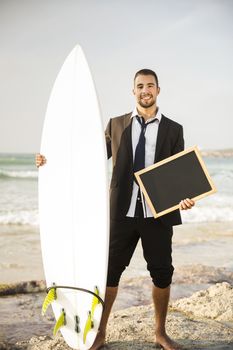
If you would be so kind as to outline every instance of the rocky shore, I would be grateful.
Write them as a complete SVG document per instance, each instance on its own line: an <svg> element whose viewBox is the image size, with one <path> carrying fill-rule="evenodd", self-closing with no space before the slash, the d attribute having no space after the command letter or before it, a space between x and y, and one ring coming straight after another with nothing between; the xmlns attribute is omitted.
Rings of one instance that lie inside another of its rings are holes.
<svg viewBox="0 0 233 350"><path fill-rule="evenodd" d="M224 158L233 157L233 149L221 149L223 150L219 149L221 150L201 150L201 152L202 156L207 157L212 157L217 158L222 157Z"/></svg>
<svg viewBox="0 0 233 350"><path fill-rule="evenodd" d="M176 270L173 289L176 291L172 295L167 322L167 329L169 334L183 345L185 349L195 349L228 350L233 349L233 272L223 268L214 268L201 265L182 267ZM51 311L42 319L41 314L41 307L45 292L41 292L44 288L44 281L39 281L7 286L0 286L0 349L29 350L69 350L59 334L55 339L52 335L52 329L54 321ZM150 296L150 280L147 276L123 281L120 290L118 300L111 315L107 334L107 348L120 350L139 349L145 350L154 348L154 311ZM207 288L202 289L203 285Z"/></svg>

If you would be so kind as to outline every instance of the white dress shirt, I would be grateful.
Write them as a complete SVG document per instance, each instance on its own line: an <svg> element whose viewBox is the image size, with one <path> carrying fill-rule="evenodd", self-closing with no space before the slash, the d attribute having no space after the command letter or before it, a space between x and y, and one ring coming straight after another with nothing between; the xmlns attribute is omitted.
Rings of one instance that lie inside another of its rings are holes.
<svg viewBox="0 0 233 350"><path fill-rule="evenodd" d="M146 124L156 118L159 119L153 123L151 123L147 126L145 134L145 168L155 163L154 162L158 130L158 127L162 117L162 116L158 108L157 115L151 118L146 121ZM131 116L132 120L132 140L133 158L133 162L134 160L136 147L138 143L141 130L141 126L136 117L137 115L140 116L138 113L137 108L135 107ZM130 206L126 216L130 217L134 217L137 199L138 191L138 186L134 180L132 194ZM141 195L143 206L144 217L154 217L148 205L144 199L142 192Z"/></svg>

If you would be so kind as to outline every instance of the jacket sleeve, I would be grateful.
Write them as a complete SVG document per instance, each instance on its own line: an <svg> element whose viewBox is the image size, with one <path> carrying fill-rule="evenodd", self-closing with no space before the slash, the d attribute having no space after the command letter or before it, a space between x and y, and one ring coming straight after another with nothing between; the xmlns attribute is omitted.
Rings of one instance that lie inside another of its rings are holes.
<svg viewBox="0 0 233 350"><path fill-rule="evenodd" d="M108 159L112 157L111 139L111 119L110 119L107 125L105 132L105 138L106 142L107 154Z"/></svg>
<svg viewBox="0 0 233 350"><path fill-rule="evenodd" d="M184 127L180 126L177 139L172 151L173 154L175 154L184 150L184 141L183 132L183 128Z"/></svg>

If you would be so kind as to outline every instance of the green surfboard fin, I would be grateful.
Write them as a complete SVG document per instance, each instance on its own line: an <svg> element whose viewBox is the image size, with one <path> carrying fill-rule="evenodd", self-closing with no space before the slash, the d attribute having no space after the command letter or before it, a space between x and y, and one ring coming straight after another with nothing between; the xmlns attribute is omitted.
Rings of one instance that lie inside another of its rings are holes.
<svg viewBox="0 0 233 350"><path fill-rule="evenodd" d="M42 307L42 315L44 316L46 312L48 307L53 301L57 299L56 290L55 288L51 288L47 294L44 300Z"/></svg>
<svg viewBox="0 0 233 350"><path fill-rule="evenodd" d="M93 327L93 323L92 318L90 310L88 313L88 317L85 325L83 336L83 341L84 345L86 343L86 339L87 335L89 332Z"/></svg>
<svg viewBox="0 0 233 350"><path fill-rule="evenodd" d="M66 317L64 309L62 309L61 315L59 317L57 321L53 330L53 335L55 336L60 328L65 325L66 325Z"/></svg>
<svg viewBox="0 0 233 350"><path fill-rule="evenodd" d="M95 310L97 305L101 302L99 300L95 295L93 298L91 310L91 316L93 320L94 312ZM95 287L94 293L99 296L99 292L98 287Z"/></svg>

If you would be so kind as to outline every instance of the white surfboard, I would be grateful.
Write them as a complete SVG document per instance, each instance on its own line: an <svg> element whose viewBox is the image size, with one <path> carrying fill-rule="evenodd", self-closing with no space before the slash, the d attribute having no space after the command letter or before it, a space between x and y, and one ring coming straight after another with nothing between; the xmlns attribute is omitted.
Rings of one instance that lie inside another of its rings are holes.
<svg viewBox="0 0 233 350"><path fill-rule="evenodd" d="M105 295L108 254L108 200L107 161L103 127L96 93L90 71L83 52L80 46L76 46L66 59L58 75L51 93L47 109L42 136L41 153L47 158L47 164L39 168L39 208L42 255L47 287L52 288L44 306L44 312L48 303L52 300L52 306L57 323L56 330L60 328L61 333L69 346L75 349L89 349L95 340L103 308L102 302ZM70 288L81 288L87 291L78 290Z"/></svg>

